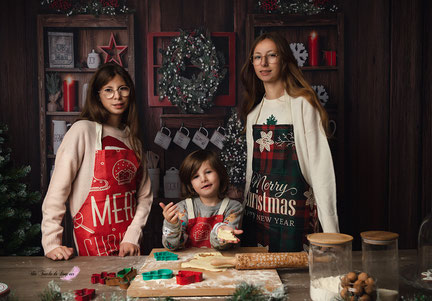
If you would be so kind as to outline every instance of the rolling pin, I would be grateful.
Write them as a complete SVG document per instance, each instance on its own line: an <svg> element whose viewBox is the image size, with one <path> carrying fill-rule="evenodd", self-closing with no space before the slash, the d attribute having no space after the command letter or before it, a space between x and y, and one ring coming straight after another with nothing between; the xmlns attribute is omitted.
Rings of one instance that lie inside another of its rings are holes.
<svg viewBox="0 0 432 301"><path fill-rule="evenodd" d="M236 257L228 257L221 259L215 259L211 261L211 264L215 266L232 266L239 270L246 269L264 269L287 268L293 268L308 267L308 254L305 252L283 252L281 253L239 253L234 256Z"/></svg>

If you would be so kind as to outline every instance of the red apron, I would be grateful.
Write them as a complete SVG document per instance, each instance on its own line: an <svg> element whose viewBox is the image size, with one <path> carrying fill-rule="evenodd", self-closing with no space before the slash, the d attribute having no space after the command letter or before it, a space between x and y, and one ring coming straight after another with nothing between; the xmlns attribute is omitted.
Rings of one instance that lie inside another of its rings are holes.
<svg viewBox="0 0 432 301"><path fill-rule="evenodd" d="M102 144L102 124L96 124L97 137L94 171L92 183L89 194L78 212L74 217L74 237L79 256L102 256L117 255L119 250L119 245L123 238L128 227L132 221L135 214L136 206L136 200L135 195L137 184L137 173L139 165L134 152L117 139L110 137L105 137ZM109 149L105 148L105 144L116 147ZM125 149L119 149L120 146Z"/></svg>
<svg viewBox="0 0 432 301"><path fill-rule="evenodd" d="M204 247L211 248L210 238L210 234L214 226L218 223L223 222L224 218L223 214L229 202L228 197L223 200L218 212L216 215L209 217L195 217L193 203L192 199L188 198L186 201L188 216L188 223L187 227L188 239L186 243L186 247Z"/></svg>

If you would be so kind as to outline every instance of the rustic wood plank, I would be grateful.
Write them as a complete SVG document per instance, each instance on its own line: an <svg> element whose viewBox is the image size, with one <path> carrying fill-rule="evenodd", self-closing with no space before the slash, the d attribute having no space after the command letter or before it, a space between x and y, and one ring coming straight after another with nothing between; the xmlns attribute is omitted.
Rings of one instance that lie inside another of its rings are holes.
<svg viewBox="0 0 432 301"><path fill-rule="evenodd" d="M400 241L402 245L412 248L416 246L417 236L411 234L416 233L418 227L420 199L421 194L419 177L421 160L419 156L421 149L420 141L421 135L419 131L421 124L421 74L421 61L422 49L418 41L424 38L421 34L421 11L420 0L407 2L391 1L391 58L389 108L389 193L388 197L389 229L394 232L400 233ZM406 26L408 21L411 26Z"/></svg>

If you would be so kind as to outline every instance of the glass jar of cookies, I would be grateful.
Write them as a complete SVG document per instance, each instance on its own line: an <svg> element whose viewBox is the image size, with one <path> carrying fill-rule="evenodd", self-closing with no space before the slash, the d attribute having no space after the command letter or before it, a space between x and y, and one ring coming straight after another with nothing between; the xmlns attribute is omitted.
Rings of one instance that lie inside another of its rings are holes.
<svg viewBox="0 0 432 301"><path fill-rule="evenodd" d="M341 290L341 278L352 270L352 243L353 237L349 235L338 233L315 233L308 235L309 245L309 263L310 285L310 296L313 301L329 301L338 296Z"/></svg>
<svg viewBox="0 0 432 301"><path fill-rule="evenodd" d="M398 244L398 239L399 235L396 233L384 231L367 231L361 233L362 243L362 263L363 271L369 274L375 279L377 288L378 300L387 301L399 300L399 267Z"/></svg>

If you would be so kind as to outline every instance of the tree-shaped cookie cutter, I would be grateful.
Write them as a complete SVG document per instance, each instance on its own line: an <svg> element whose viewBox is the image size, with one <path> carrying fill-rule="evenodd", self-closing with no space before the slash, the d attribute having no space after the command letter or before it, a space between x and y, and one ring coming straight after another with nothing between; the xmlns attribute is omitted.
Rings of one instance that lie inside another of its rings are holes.
<svg viewBox="0 0 432 301"><path fill-rule="evenodd" d="M157 261L171 261L178 260L178 255L167 251L162 251L164 252L156 252L155 251L154 256L156 260Z"/></svg>
<svg viewBox="0 0 432 301"><path fill-rule="evenodd" d="M173 274L173 271L170 269L161 269L152 271L142 273L143 280L147 280L164 279L168 279L172 278Z"/></svg>
<svg viewBox="0 0 432 301"><path fill-rule="evenodd" d="M185 285L197 282L201 282L203 279L202 272L188 271L184 271L180 270L176 276L176 278L177 284L181 285Z"/></svg>

